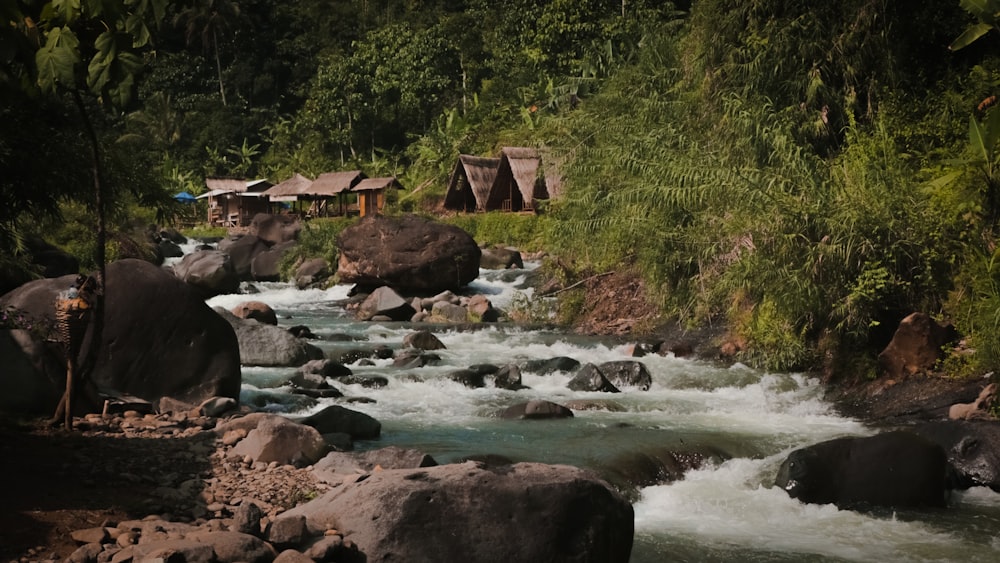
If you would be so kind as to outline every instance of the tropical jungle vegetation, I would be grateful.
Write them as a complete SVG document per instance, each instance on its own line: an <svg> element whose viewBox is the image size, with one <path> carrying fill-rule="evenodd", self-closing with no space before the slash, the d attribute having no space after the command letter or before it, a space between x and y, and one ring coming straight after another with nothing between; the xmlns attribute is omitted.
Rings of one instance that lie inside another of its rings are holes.
<svg viewBox="0 0 1000 563"><path fill-rule="evenodd" d="M849 368L862 371L903 315L921 310L957 327L974 353L950 359L953 372L982 373L1000 368L1000 130L998 0L849 0L821 3L796 0L548 0L299 0L0 0L0 207L0 264L9 270L25 263L24 240L34 233L75 252L87 267L128 252L120 242L139 225L167 221L178 209L170 194L202 191L205 175L271 178L358 168L370 175L395 175L414 190L399 201L399 210L435 212L458 153L493 155L502 145L539 147L548 173L561 176L565 192L529 224L519 218L512 231L590 271L630 268L643 277L665 316L691 325L724 321L746 341L745 360L773 369L811 368L831 355L863 360ZM485 239L502 235L505 218L455 219ZM88 242L95 229L103 234L107 215L108 244Z"/></svg>

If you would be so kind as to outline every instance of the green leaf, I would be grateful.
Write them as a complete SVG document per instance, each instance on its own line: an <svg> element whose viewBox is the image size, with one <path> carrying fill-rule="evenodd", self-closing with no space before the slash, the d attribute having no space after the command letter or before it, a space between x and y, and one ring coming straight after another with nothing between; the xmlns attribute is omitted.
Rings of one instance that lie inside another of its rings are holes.
<svg viewBox="0 0 1000 563"><path fill-rule="evenodd" d="M996 13L1000 10L1000 1L996 0L961 0L960 5L962 8L977 18L984 22L992 23Z"/></svg>
<svg viewBox="0 0 1000 563"><path fill-rule="evenodd" d="M987 146L985 139L985 134L983 128L974 116L970 116L969 135L970 146L977 157L988 163L991 161L991 147Z"/></svg>
<svg viewBox="0 0 1000 563"><path fill-rule="evenodd" d="M980 23L972 26L965 30L948 48L953 51L959 50L967 46L981 37L991 30L994 26L990 24Z"/></svg>
<svg viewBox="0 0 1000 563"><path fill-rule="evenodd" d="M81 61L79 51L79 42L75 34L67 27L51 29L46 36L46 43L36 53L35 57L38 70L38 85L43 91L54 93L58 85L72 87L76 81L76 67Z"/></svg>
<svg viewBox="0 0 1000 563"><path fill-rule="evenodd" d="M66 25L72 25L78 19L81 14L81 0L53 0L51 4L55 15L58 18Z"/></svg>
<svg viewBox="0 0 1000 563"><path fill-rule="evenodd" d="M147 45L151 39L151 35L144 20L139 14L133 13L127 19L125 25L125 29L133 37L132 47L137 48Z"/></svg>
<svg viewBox="0 0 1000 563"><path fill-rule="evenodd" d="M87 85L95 94L100 95L104 90L107 83L111 80L112 64L117 52L115 33L111 31L105 31L95 40L95 47L97 50L88 67Z"/></svg>

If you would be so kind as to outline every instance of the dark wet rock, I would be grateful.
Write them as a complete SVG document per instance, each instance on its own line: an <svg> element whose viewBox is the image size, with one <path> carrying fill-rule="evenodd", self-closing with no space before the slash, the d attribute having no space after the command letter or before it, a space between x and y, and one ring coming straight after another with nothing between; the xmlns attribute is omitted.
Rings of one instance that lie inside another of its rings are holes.
<svg viewBox="0 0 1000 563"><path fill-rule="evenodd" d="M319 338L312 332L310 328L304 325L295 325L288 328L289 333L298 338L315 340Z"/></svg>
<svg viewBox="0 0 1000 563"><path fill-rule="evenodd" d="M175 242L168 240L161 240L158 244L159 251L164 258L173 258L182 257L184 253L181 247Z"/></svg>
<svg viewBox="0 0 1000 563"><path fill-rule="evenodd" d="M558 404L549 401L541 400L534 400L523 403L520 403L507 408L500 415L501 418L508 419L541 419L564 418L571 418L574 416L572 410Z"/></svg>
<svg viewBox="0 0 1000 563"><path fill-rule="evenodd" d="M779 469L775 483L792 497L806 503L831 504L850 509L943 507L946 503L948 482L948 462L944 449L932 441L911 432L894 431L863 438L840 438L823 442L791 452Z"/></svg>
<svg viewBox="0 0 1000 563"><path fill-rule="evenodd" d="M355 440L364 439L375 439L379 437L381 430L381 424L371 416L336 405L332 405L314 414L297 420L302 424L314 427L322 434L342 432L348 434Z"/></svg>
<svg viewBox="0 0 1000 563"><path fill-rule="evenodd" d="M225 239L219 243L218 248L228 254L231 258L232 265L239 281L249 281L253 280L252 271L252 262L260 254L269 250L270 245L264 241L253 235L246 235L235 239Z"/></svg>
<svg viewBox="0 0 1000 563"><path fill-rule="evenodd" d="M373 375L366 376L354 375L350 375L346 376L340 376L335 379L343 385L359 385L365 388L376 389L386 387L388 384L388 380L386 377Z"/></svg>
<svg viewBox="0 0 1000 563"><path fill-rule="evenodd" d="M466 387L475 389L485 387L485 375L482 373L474 371L470 369L461 369L450 372L447 376L450 380L460 383Z"/></svg>
<svg viewBox="0 0 1000 563"><path fill-rule="evenodd" d="M367 349L350 349L335 355L334 359L345 365L355 364L364 359L388 359L393 358L394 354L393 350L387 346L378 346L378 347Z"/></svg>
<svg viewBox="0 0 1000 563"><path fill-rule="evenodd" d="M580 366L580 362L572 358L561 356L548 359L530 360L526 362L521 366L523 371L544 375L550 374L559 371L570 373L576 371Z"/></svg>
<svg viewBox="0 0 1000 563"><path fill-rule="evenodd" d="M621 391L612 384L598 367L593 364L588 363L579 369L576 374L567 384L568 388L575 391L593 391L617 393Z"/></svg>
<svg viewBox="0 0 1000 563"><path fill-rule="evenodd" d="M522 384L520 368L514 364L509 364L502 367L494 374L493 381L495 387L510 390L516 390L523 389L526 387Z"/></svg>
<svg viewBox="0 0 1000 563"><path fill-rule="evenodd" d="M985 486L1000 493L1000 422L988 421L949 420L924 423L914 427L914 432L932 441L942 447L947 455L949 463L953 470L953 487L961 489L977 486Z"/></svg>
<svg viewBox="0 0 1000 563"><path fill-rule="evenodd" d="M499 270L513 268L523 268L524 266L522 257L519 251L501 247L488 247L481 249L480 268Z"/></svg>
<svg viewBox="0 0 1000 563"><path fill-rule="evenodd" d="M434 350L445 349L446 347L435 335L428 331L424 330L408 334L404 337L403 346L425 350Z"/></svg>
<svg viewBox="0 0 1000 563"><path fill-rule="evenodd" d="M440 363L441 359L439 355L422 351L417 349L405 349L398 352L393 362L393 366L406 369L412 369Z"/></svg>
<svg viewBox="0 0 1000 563"><path fill-rule="evenodd" d="M254 257L251 263L251 276L253 280L260 281L275 282L280 281L281 276L280 265L286 253L298 244L293 241L289 241L277 244L266 250L261 252Z"/></svg>
<svg viewBox="0 0 1000 563"><path fill-rule="evenodd" d="M620 389L624 387L631 388L637 388L644 391L649 389L652 383L652 378L650 373L643 363L636 361L614 361L602 363L598 366L600 371L611 384Z"/></svg>
<svg viewBox="0 0 1000 563"><path fill-rule="evenodd" d="M298 372L306 374L315 374L324 377L339 377L352 375L353 372L346 366L339 362L329 359L312 360L300 366Z"/></svg>

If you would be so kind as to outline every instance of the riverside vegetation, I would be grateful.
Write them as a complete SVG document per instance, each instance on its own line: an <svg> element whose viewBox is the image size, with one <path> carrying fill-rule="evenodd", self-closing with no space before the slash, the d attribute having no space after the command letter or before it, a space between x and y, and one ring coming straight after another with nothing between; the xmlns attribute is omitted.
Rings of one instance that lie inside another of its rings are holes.
<svg viewBox="0 0 1000 563"><path fill-rule="evenodd" d="M812 369L833 356L841 373L876 374L874 358L903 316L919 310L956 325L971 353L953 354L944 361L949 374L978 375L1000 368L1000 270L996 263L1000 191L1000 108L995 106L1000 70L998 35L990 24L1000 2L849 0L825 5L781 0L631 1L365 1L273 3L262 0L17 2L4 7L0 69L0 112L6 125L0 133L0 254L5 272L26 264L25 238L37 232L80 257L84 269L104 263L104 244L91 242L95 216L108 215L108 257L128 255L136 228L180 213L173 192L201 193L205 174L273 179L358 167L370 176L394 174L409 188L389 210L436 213L457 154L492 154L502 145L541 148L547 173L562 176L563 194L534 217L483 215L449 218L484 242L513 244L561 257L560 271L576 279L612 270L634 271L664 318L689 326L724 323L742 343L741 360L773 370ZM302 232L308 251L333 258L332 237L343 225L318 223Z"/></svg>

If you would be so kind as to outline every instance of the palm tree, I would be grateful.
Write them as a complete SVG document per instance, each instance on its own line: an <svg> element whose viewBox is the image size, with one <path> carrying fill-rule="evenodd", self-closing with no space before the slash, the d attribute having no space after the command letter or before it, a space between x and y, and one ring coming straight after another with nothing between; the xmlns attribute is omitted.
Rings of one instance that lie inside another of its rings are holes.
<svg viewBox="0 0 1000 563"><path fill-rule="evenodd" d="M199 36L203 51L211 50L214 54L219 84L219 89L223 105L227 105L224 84L222 76L219 43L219 37L229 32L240 15L240 9L237 4L229 0L195 0L193 4L182 10L174 19L175 25L184 25L186 42L189 47Z"/></svg>

